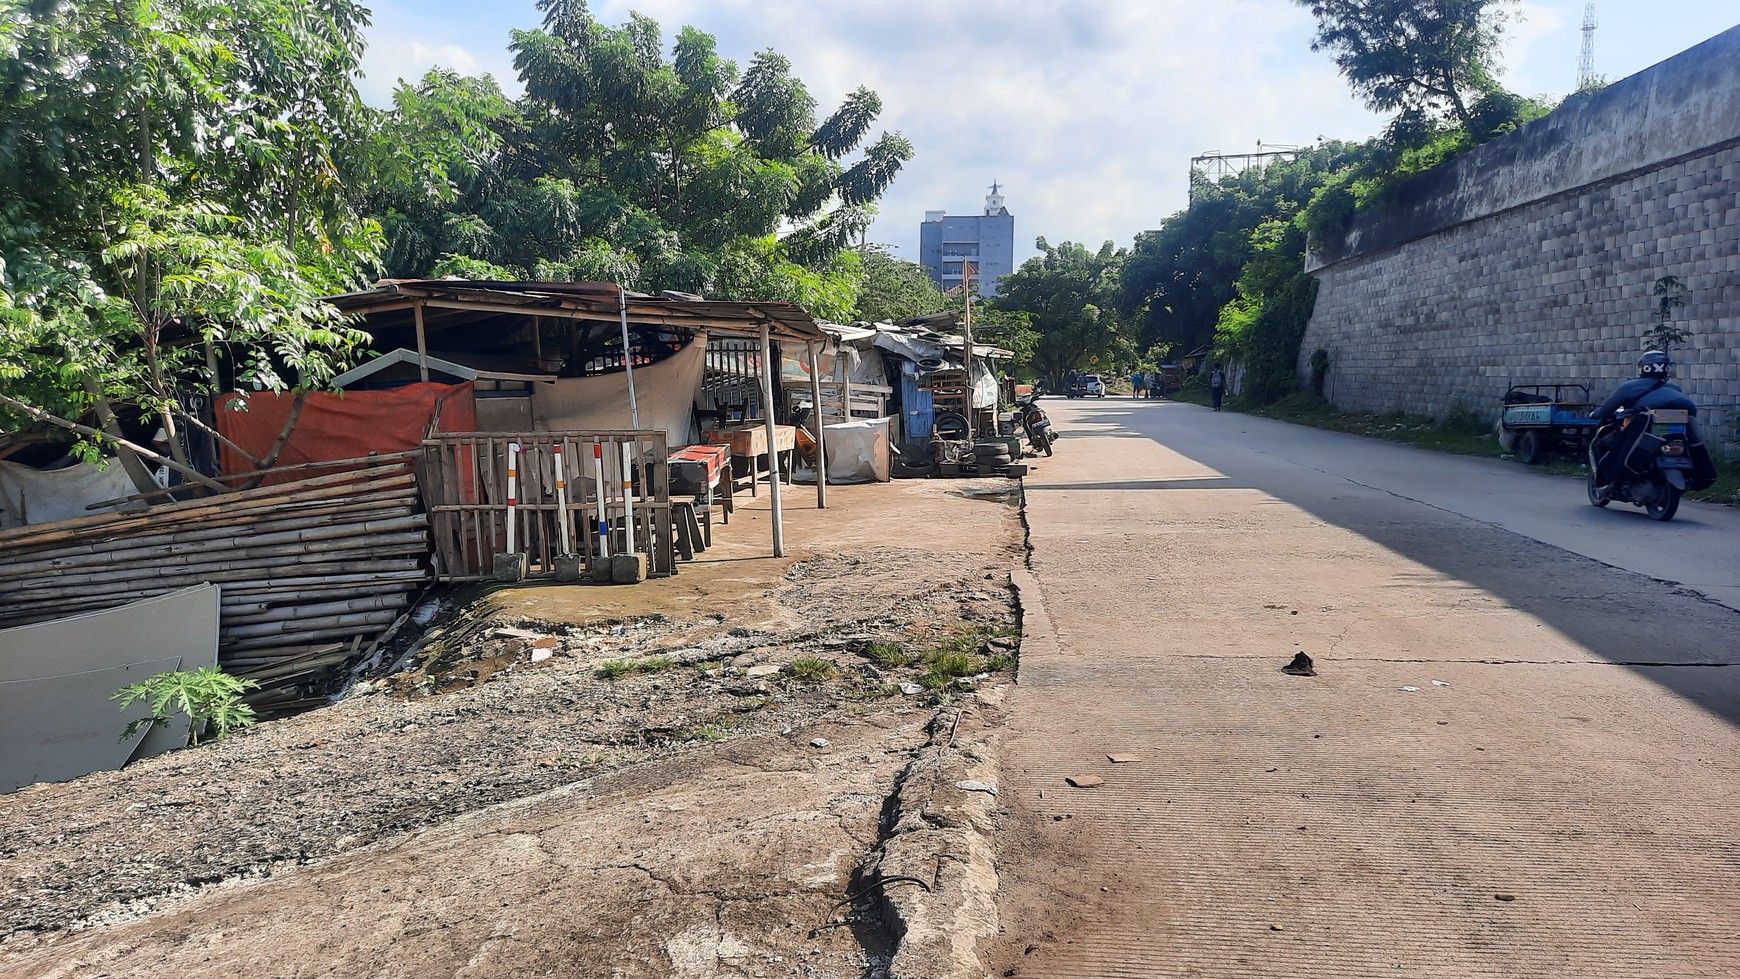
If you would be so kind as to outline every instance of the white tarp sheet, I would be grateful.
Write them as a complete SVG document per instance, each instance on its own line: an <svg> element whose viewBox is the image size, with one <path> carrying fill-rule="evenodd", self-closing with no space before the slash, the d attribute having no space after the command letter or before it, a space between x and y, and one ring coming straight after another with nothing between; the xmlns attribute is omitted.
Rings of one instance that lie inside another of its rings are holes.
<svg viewBox="0 0 1740 979"><path fill-rule="evenodd" d="M117 739L130 720L149 715L149 704L136 704L124 714L110 697L118 689L158 673L216 665L220 588L209 583L103 611L0 630L0 793L41 781L61 781L97 771L117 769L134 757L148 757L186 744L191 721L183 715L168 727L155 729L124 744Z"/></svg>
<svg viewBox="0 0 1740 979"><path fill-rule="evenodd" d="M641 431L665 431L670 449L692 444L693 408L705 368L706 334L700 332L686 348L661 362L633 369ZM619 431L633 429L625 374L615 373L592 377L559 379L554 382L533 384L533 414L539 431Z"/></svg>
<svg viewBox="0 0 1740 979"><path fill-rule="evenodd" d="M104 469L84 462L62 469L44 471L13 462L0 461L0 529L84 517L100 511L85 510L87 504L117 499L135 494L137 489L119 461L110 459ZM144 503L132 503L130 507L142 507Z"/></svg>
<svg viewBox="0 0 1740 979"><path fill-rule="evenodd" d="M879 418L824 425L828 478L829 484L845 484L871 482L885 482L891 480L890 418Z"/></svg>

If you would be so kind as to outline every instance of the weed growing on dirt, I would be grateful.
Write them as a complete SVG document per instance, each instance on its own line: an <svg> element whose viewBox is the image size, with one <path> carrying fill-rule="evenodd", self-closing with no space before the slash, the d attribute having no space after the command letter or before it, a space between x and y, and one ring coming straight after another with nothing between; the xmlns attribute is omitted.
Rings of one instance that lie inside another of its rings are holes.
<svg viewBox="0 0 1740 979"><path fill-rule="evenodd" d="M918 679L919 684L931 689L937 689L953 683L956 678L970 676L984 672L985 662L980 657L959 651L934 652L925 658L926 670Z"/></svg>
<svg viewBox="0 0 1740 979"><path fill-rule="evenodd" d="M727 732L713 724L702 724L673 732L672 739L679 741L692 741L715 742L724 740L727 736Z"/></svg>
<svg viewBox="0 0 1740 979"><path fill-rule="evenodd" d="M609 660L600 665L595 672L596 677L609 681L614 681L633 673L654 673L677 668L680 664L670 656L654 656L643 660L635 661Z"/></svg>
<svg viewBox="0 0 1740 979"><path fill-rule="evenodd" d="M984 662L985 672L998 672L1014 670L1017 664L1015 656L1008 654L998 654L987 657Z"/></svg>
<svg viewBox="0 0 1740 979"><path fill-rule="evenodd" d="M243 692L259 686L258 682L237 678L214 667L201 667L194 670L161 673L117 690L109 699L118 699L123 710L140 701L148 701L152 712L147 717L134 720L127 725L119 740L123 742L130 740L142 730L169 725L173 713L185 714L192 719L191 742L198 745L208 726L218 739L256 723L254 709L242 700Z"/></svg>
<svg viewBox="0 0 1740 979"><path fill-rule="evenodd" d="M865 651L865 655L874 662L885 667L900 667L910 665L919 659L916 655L907 651L898 643L886 642L872 642Z"/></svg>
<svg viewBox="0 0 1740 979"><path fill-rule="evenodd" d="M784 667L782 672L797 679L818 682L832 677L836 671L835 663L818 657L805 656L796 658Z"/></svg>
<svg viewBox="0 0 1740 979"><path fill-rule="evenodd" d="M749 713L766 708L772 703L772 698L768 696L756 696L737 701L730 709L735 713Z"/></svg>
<svg viewBox="0 0 1740 979"><path fill-rule="evenodd" d="M871 701L887 699L902 694L899 686L892 684L879 684L850 690L847 695L851 699L862 701Z"/></svg>

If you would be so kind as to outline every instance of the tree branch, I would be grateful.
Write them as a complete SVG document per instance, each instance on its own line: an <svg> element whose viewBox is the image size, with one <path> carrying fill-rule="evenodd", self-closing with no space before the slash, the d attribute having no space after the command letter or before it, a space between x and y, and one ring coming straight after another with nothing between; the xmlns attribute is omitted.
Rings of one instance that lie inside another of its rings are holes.
<svg viewBox="0 0 1740 979"><path fill-rule="evenodd" d="M0 393L0 403L40 421L86 436L111 441L143 458L153 460L181 473L192 481L218 492L228 492L229 488L188 466L131 442L102 431L64 419Z"/></svg>
<svg viewBox="0 0 1740 979"><path fill-rule="evenodd" d="M305 405L308 393L306 388L297 391L291 410L277 439L265 457L256 461L256 467L261 470L267 470L274 466L287 444ZM265 473L254 476L241 486L242 490L256 488L265 478Z"/></svg>

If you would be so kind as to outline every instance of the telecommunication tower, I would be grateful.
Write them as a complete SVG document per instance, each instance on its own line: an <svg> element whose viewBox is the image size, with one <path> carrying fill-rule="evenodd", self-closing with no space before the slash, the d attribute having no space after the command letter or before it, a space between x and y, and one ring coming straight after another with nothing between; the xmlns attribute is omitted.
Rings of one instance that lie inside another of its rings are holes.
<svg viewBox="0 0 1740 979"><path fill-rule="evenodd" d="M1581 28L1583 36L1578 68L1577 87L1580 92L1593 87L1597 82L1594 67L1593 37L1598 24L1595 14L1595 4L1590 2L1585 5L1584 17Z"/></svg>

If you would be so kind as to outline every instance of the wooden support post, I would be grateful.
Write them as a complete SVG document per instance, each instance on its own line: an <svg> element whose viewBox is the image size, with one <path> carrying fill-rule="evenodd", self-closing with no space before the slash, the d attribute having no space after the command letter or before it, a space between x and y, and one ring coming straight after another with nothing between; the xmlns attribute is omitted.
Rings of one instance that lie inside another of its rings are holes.
<svg viewBox="0 0 1740 979"><path fill-rule="evenodd" d="M824 510L827 506L826 497L827 469L824 441L825 419L823 410L818 351L820 344L811 342L807 346L813 410L812 417L815 426L817 507Z"/></svg>
<svg viewBox="0 0 1740 979"><path fill-rule="evenodd" d="M764 321L760 327L762 382L762 392L764 405L764 419L770 470L770 494L772 518L773 557L784 557L781 487L778 469L778 444L775 421L774 374L776 367L773 358L769 327Z"/></svg>
<svg viewBox="0 0 1740 979"><path fill-rule="evenodd" d="M430 378L426 333L423 310L423 303L418 302L413 305L413 310L418 356L420 381L428 382Z"/></svg>

